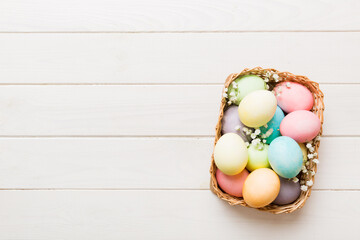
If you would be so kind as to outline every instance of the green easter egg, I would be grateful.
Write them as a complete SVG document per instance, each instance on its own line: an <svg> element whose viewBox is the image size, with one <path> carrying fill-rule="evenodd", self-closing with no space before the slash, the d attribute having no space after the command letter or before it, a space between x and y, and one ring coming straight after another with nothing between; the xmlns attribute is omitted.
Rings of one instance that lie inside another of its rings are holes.
<svg viewBox="0 0 360 240"><path fill-rule="evenodd" d="M268 153L269 145L260 143L261 144L255 145L256 144L251 144L248 149L248 162L246 166L246 168L250 171L254 171L255 169L264 168L270 168L270 164L268 160Z"/></svg>
<svg viewBox="0 0 360 240"><path fill-rule="evenodd" d="M264 80L260 77L255 75L246 75L236 78L230 85L228 89L228 92L229 100L233 102L234 104L239 105L240 101L247 95L252 92L258 90L266 90L266 84Z"/></svg>

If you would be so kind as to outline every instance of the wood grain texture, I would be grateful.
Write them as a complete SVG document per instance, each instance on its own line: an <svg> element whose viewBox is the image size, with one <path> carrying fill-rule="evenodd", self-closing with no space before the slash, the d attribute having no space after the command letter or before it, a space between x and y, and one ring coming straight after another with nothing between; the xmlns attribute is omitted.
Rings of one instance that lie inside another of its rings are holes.
<svg viewBox="0 0 360 240"><path fill-rule="evenodd" d="M0 169L0 188L5 189L62 189L66 188L81 189L209 189L209 174L210 158L213 148L213 138L139 138L0 138L0 156L1 160ZM314 189L360 189L360 177L358 173L360 163L356 157L360 154L360 138L324 137L322 140L319 155L320 163L316 177ZM338 165L345 166L353 166L344 171L339 171Z"/></svg>
<svg viewBox="0 0 360 240"><path fill-rule="evenodd" d="M246 239L303 239L303 235L309 235L313 239L358 239L360 236L357 230L358 223L360 192L313 192L311 198L302 209L291 214L274 215L242 207L231 206L220 200L208 190L200 191L0 191L0 219L4 219L0 224L0 239L45 239L172 239L230 239L236 236Z"/></svg>
<svg viewBox="0 0 360 240"><path fill-rule="evenodd" d="M254 67L258 66L275 68L281 71L289 71L296 74L305 75L314 81L324 83L360 83L360 77L354 74L360 55L360 50L358 46L360 39L360 33L324 33L309 32L291 33L247 33L165 34L0 34L0 83L14 84L19 83L29 84L34 83L74 83L127 84L142 83L149 84L160 83L171 84L178 83L182 84L191 83L223 83L230 73L242 71L245 67Z"/></svg>
<svg viewBox="0 0 360 240"><path fill-rule="evenodd" d="M128 136L214 136L214 128L217 120L222 89L222 85L140 86L95 86L0 86L0 130L1 136ZM357 118L351 112L357 114L356 109L360 109L360 85L329 85L325 84L320 86L325 95L324 135L347 135L356 136L360 135Z"/></svg>
<svg viewBox="0 0 360 240"><path fill-rule="evenodd" d="M354 17L359 13L360 9L359 1L355 0L338 1L334 0L323 1L317 0L306 0L302 1L290 0L195 0L154 0L150 1L142 0L94 0L90 1L82 0L75 1L67 0L60 1L52 0L37 0L29 2L25 0L5 0L0 3L0 31L13 32L64 32L83 31L87 32L106 31L255 31L320 30L360 30L360 20Z"/></svg>

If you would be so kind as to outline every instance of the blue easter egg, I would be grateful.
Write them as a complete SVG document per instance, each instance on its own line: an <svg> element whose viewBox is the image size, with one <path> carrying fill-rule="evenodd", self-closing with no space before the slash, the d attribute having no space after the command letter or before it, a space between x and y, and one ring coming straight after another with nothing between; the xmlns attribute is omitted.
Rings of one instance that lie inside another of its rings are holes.
<svg viewBox="0 0 360 240"><path fill-rule="evenodd" d="M301 149L297 142L291 138L286 136L280 136L273 140L269 147L268 152L268 159L272 168L276 173L282 177L287 178L292 178L296 176L301 170L303 162L303 157Z"/></svg>
<svg viewBox="0 0 360 240"><path fill-rule="evenodd" d="M271 133L271 135L263 139L266 139L266 143L269 144L276 138L280 136L280 124L282 120L283 120L285 116L283 112L279 106L278 105L275 114L271 120L267 123L267 127L262 126L260 129L262 134Z"/></svg>

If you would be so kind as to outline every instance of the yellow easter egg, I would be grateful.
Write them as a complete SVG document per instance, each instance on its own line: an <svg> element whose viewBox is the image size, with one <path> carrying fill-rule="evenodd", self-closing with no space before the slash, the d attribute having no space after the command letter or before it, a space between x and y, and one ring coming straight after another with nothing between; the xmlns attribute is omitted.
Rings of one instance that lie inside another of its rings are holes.
<svg viewBox="0 0 360 240"><path fill-rule="evenodd" d="M239 117L242 123L247 126L252 127L260 127L264 125L271 120L274 115L276 111L277 106L277 102L276 98L272 92L265 90L258 90L253 92L252 92L246 96L240 103L238 109Z"/></svg>
<svg viewBox="0 0 360 240"><path fill-rule="evenodd" d="M298 143L298 144L300 147L302 152L303 158L303 162L306 162L307 160L307 149L305 145L303 144L305 143Z"/></svg>
<svg viewBox="0 0 360 240"><path fill-rule="evenodd" d="M248 154L246 145L242 138L238 135L234 133L227 133L220 137L216 144L214 151L214 161L219 170L227 175L235 175L241 172L245 167L248 161Z"/></svg>
<svg viewBox="0 0 360 240"><path fill-rule="evenodd" d="M279 193L280 189L280 180L277 174L272 170L268 168L261 168L255 170L249 174L245 181L243 188L243 197L245 202L250 206L254 208L260 208L265 206L271 203L275 200Z"/></svg>

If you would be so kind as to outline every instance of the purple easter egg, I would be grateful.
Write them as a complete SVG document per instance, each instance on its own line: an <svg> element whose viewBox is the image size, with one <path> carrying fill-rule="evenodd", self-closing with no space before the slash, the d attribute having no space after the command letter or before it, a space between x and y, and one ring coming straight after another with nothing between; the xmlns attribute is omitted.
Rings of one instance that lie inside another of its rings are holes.
<svg viewBox="0 0 360 240"><path fill-rule="evenodd" d="M239 135L245 141L249 141L250 139L246 135L243 130L243 127L246 127L241 122L239 118L238 110L238 106L234 105L228 108L224 113L222 120L222 134L230 133L234 133Z"/></svg>
<svg viewBox="0 0 360 240"><path fill-rule="evenodd" d="M300 195L301 191L299 182L296 183L290 180L280 177L280 191L277 197L274 201L273 203L275 204L282 205L288 204L294 202Z"/></svg>

